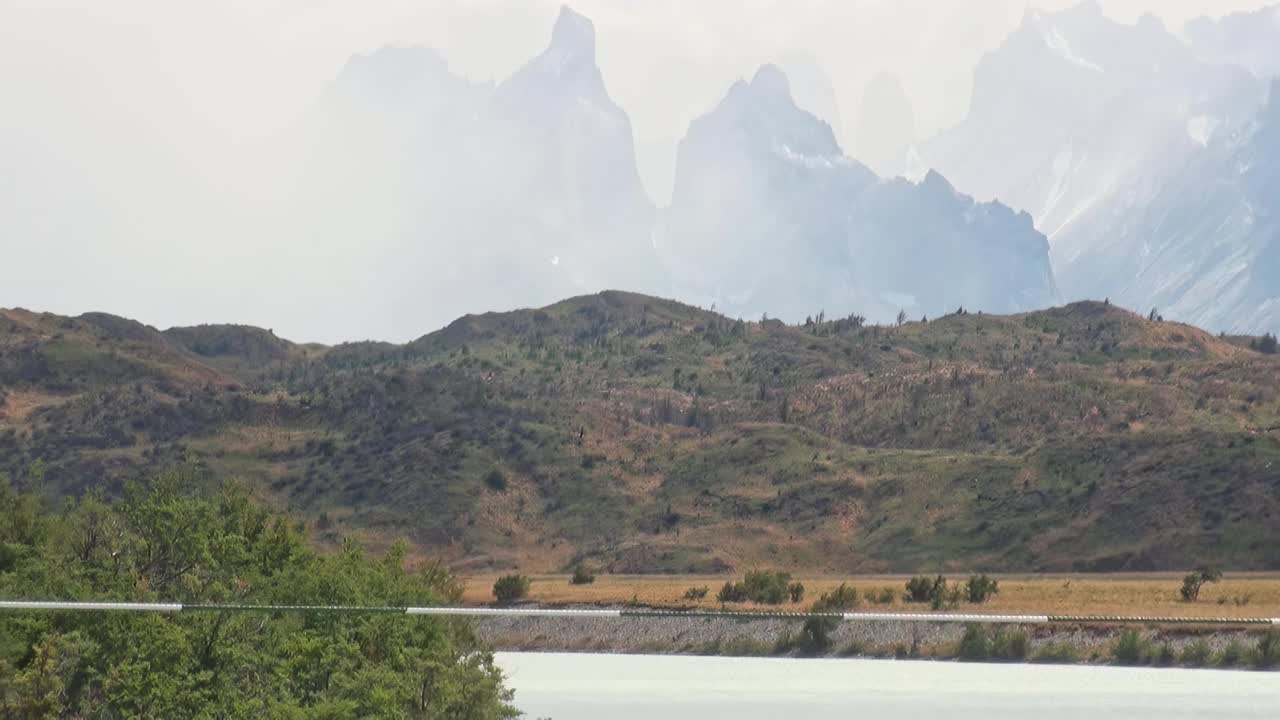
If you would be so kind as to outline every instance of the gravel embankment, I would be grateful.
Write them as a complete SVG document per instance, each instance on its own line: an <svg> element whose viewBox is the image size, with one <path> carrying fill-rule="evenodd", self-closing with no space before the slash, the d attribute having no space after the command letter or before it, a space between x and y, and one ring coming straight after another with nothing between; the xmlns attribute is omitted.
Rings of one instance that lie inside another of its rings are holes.
<svg viewBox="0 0 1280 720"><path fill-rule="evenodd" d="M751 620L674 617L575 618L497 616L478 619L474 624L481 639L498 650L598 652L615 653L754 655L774 653L780 639L799 635L804 621L783 619ZM832 654L889 655L908 652L913 646L928 655L950 656L965 630L962 624L946 623L880 621L876 622L841 622L831 634ZM1021 629L1028 639L1028 655L1032 657L1047 644L1069 645L1080 660L1105 659L1123 627L1033 625L1024 627L1006 626L1008 633ZM1216 652L1236 640L1251 646L1256 642L1256 635L1240 629L1187 630L1139 628L1143 635L1159 644L1168 643L1176 653L1195 640L1203 640Z"/></svg>

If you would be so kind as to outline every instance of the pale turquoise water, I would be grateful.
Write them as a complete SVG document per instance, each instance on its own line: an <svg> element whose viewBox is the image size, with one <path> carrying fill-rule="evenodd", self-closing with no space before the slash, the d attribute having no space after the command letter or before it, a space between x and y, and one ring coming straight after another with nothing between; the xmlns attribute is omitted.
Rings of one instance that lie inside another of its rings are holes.
<svg viewBox="0 0 1280 720"><path fill-rule="evenodd" d="M958 720L1059 720L1081 718L1089 720L1179 720L1185 718L1250 718L1280 720L1280 673L1064 666L965 664L960 663L863 660L818 660L526 653L498 653L498 660L516 691L516 704L531 718L550 717L555 720L650 719L673 720L846 718Z"/></svg>

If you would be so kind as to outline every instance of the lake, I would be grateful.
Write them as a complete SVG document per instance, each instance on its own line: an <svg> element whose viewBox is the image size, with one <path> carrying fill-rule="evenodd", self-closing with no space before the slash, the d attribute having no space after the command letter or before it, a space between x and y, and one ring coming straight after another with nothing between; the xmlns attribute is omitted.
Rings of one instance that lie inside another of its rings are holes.
<svg viewBox="0 0 1280 720"><path fill-rule="evenodd" d="M1280 673L1263 672L966 663L845 659L794 659L528 653L497 653L498 660L516 691L516 705L531 718L551 717L555 720L642 719L681 720L807 718L912 718L1052 720L1086 717L1090 720L1206 718L1280 718Z"/></svg>

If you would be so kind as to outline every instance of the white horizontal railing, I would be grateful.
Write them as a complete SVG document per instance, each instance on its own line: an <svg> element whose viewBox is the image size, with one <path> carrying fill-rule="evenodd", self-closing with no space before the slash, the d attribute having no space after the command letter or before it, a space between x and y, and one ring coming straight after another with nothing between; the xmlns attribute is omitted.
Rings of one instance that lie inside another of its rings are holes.
<svg viewBox="0 0 1280 720"><path fill-rule="evenodd" d="M1020 614L851 612L815 612L703 610L541 608L520 606L506 607L434 607L212 604L153 603L91 601L0 600L0 612L27 611L158 612L162 613L195 612L321 613L342 614L391 614L480 617L586 618L682 618L695 619L726 618L746 620L799 620L822 618L852 622L904 622L1038 624L1061 623L1092 624L1203 624L1226 625L1280 625L1280 618L1191 616L1187 617Z"/></svg>

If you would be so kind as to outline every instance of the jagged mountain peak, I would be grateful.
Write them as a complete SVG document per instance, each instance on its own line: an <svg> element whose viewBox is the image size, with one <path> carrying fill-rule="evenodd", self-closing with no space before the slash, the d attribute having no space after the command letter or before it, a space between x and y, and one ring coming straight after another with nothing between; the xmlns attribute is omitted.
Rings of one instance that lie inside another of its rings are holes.
<svg viewBox="0 0 1280 720"><path fill-rule="evenodd" d="M794 103L791 91L789 79L780 67L771 63L760 66L751 80L750 86L753 91L764 98L777 101L785 101L789 103Z"/></svg>
<svg viewBox="0 0 1280 720"><path fill-rule="evenodd" d="M513 108L540 96L567 95L586 99L614 112L614 106L608 95L600 69L596 64L596 39L593 22L566 5L562 7L553 27L548 47L506 81L499 89L499 98L514 102Z"/></svg>
<svg viewBox="0 0 1280 720"><path fill-rule="evenodd" d="M567 5L563 5L553 28L550 49L568 53L594 63L595 59L596 36L593 22Z"/></svg>
<svg viewBox="0 0 1280 720"><path fill-rule="evenodd" d="M466 85L463 80L452 73L446 60L434 49L423 46L385 46L371 52L355 54L348 59L330 88L330 92L370 94L386 97L415 97L437 91L447 86Z"/></svg>
<svg viewBox="0 0 1280 720"><path fill-rule="evenodd" d="M957 194L955 188L949 180L935 169L929 169L922 180L920 181L919 186L926 189L930 192L936 194L944 194L949 196Z"/></svg>
<svg viewBox="0 0 1280 720"><path fill-rule="evenodd" d="M800 157L822 157L826 163L844 162L843 154L830 125L812 113L798 106L792 96L788 77L777 65L767 64L760 67L750 81L740 80L735 82L723 100L710 113L694 120L690 127L690 136L713 137L747 137L755 147L796 159Z"/></svg>

